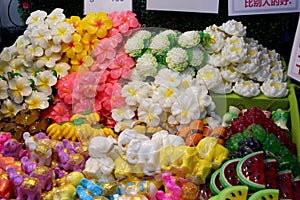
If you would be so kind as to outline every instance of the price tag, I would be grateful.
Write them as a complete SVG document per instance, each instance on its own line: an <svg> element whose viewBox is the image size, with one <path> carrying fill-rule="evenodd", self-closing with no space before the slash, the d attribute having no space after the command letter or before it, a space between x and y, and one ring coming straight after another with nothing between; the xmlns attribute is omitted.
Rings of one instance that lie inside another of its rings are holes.
<svg viewBox="0 0 300 200"><path fill-rule="evenodd" d="M296 32L294 41L292 51L290 57L290 59L288 69L288 76L289 76L294 79L300 82L300 16L299 18L297 30Z"/></svg>
<svg viewBox="0 0 300 200"><path fill-rule="evenodd" d="M218 13L219 4L219 0L147 0L146 9L149 10L156 10L177 11L190 12L207 13Z"/></svg>
<svg viewBox="0 0 300 200"><path fill-rule="evenodd" d="M228 0L228 10L229 16L242 15L249 15L264 14L279 13L300 12L300 1L298 0Z"/></svg>
<svg viewBox="0 0 300 200"><path fill-rule="evenodd" d="M84 0L84 14L91 12L97 13L98 12L104 12L109 13L115 11L119 12L121 11L125 11L129 10L132 11L132 0Z"/></svg>

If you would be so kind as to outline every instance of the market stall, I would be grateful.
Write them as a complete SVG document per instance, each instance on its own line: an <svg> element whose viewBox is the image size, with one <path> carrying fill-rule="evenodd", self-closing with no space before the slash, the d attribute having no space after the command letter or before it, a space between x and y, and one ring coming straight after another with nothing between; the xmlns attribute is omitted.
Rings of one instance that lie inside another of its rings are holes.
<svg viewBox="0 0 300 200"><path fill-rule="evenodd" d="M26 27L24 33L18 37L13 45L4 48L0 55L1 78L0 83L0 160L1 182L0 197L8 199L141 199L173 200L212 199L295 199L300 195L299 174L300 147L299 128L299 113L295 90L297 86L287 75L287 59L290 55L283 55L285 48L275 49L276 45L292 48L292 40L283 40L287 35L276 33L276 37L254 37L257 30L249 28L242 21L241 17L236 18L220 15L199 25L198 18L191 14L187 24L176 24L181 15L165 23L153 19L164 12L146 11L147 14L132 11L90 12L83 16L70 13L61 8L30 11L31 8L38 5L22 0L20 11ZM288 21L284 14L274 25L275 30ZM291 36L287 29L282 32ZM288 17L289 23L294 19Z"/></svg>

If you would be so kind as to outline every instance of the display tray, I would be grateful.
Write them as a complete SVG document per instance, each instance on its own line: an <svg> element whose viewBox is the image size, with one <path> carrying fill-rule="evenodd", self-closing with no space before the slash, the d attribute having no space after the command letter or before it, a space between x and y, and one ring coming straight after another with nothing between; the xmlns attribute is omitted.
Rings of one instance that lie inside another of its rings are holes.
<svg viewBox="0 0 300 200"><path fill-rule="evenodd" d="M290 115L289 125L293 140L296 144L297 148L297 155L299 162L300 160L300 122L298 104L295 91L296 85L291 83L288 85L289 89L289 95L284 98L268 98L262 94L258 96L250 98L242 97L236 94L219 95L215 94L211 94L212 97L216 105L216 113L222 116L224 115L230 105L236 106L240 108L245 108L258 107L265 110L274 111L279 108L289 111Z"/></svg>

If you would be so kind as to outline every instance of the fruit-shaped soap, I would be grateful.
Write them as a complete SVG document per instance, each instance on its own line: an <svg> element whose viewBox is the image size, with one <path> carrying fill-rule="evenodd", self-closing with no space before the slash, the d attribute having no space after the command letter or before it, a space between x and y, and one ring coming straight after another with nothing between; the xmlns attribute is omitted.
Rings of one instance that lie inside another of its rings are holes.
<svg viewBox="0 0 300 200"><path fill-rule="evenodd" d="M239 178L238 178L236 169L237 165L240 160L240 158L236 158L227 161L223 164L220 170L220 179L221 185L225 188L231 186L239 185L240 183Z"/></svg>
<svg viewBox="0 0 300 200"><path fill-rule="evenodd" d="M221 183L220 180L220 169L219 169L215 171L212 175L210 179L210 188L214 195L216 195L220 193L224 188Z"/></svg>
<svg viewBox="0 0 300 200"><path fill-rule="evenodd" d="M294 199L293 188L293 176L291 170L281 170L283 171L279 171L277 175L277 186L280 192L279 193L279 198L282 199Z"/></svg>
<svg viewBox="0 0 300 200"><path fill-rule="evenodd" d="M260 190L252 194L248 199L249 200L278 200L279 198L279 190L277 189L262 189L264 190Z"/></svg>
<svg viewBox="0 0 300 200"><path fill-rule="evenodd" d="M248 186L252 189L254 190L265 189L265 183L264 162L264 153L263 151L259 151L250 154L242 158L238 163L236 169L238 177L241 183Z"/></svg>
<svg viewBox="0 0 300 200"><path fill-rule="evenodd" d="M293 179L293 193L294 197L299 197L300 195L300 177L297 177Z"/></svg>
<svg viewBox="0 0 300 200"><path fill-rule="evenodd" d="M277 164L276 159L272 158L268 158L270 159L265 159L264 163L265 173L266 184L266 188L273 189L277 188Z"/></svg>
<svg viewBox="0 0 300 200"><path fill-rule="evenodd" d="M223 190L217 195L219 200L247 200L248 191L248 187L243 185L240 185L236 186L232 186L228 187Z"/></svg>

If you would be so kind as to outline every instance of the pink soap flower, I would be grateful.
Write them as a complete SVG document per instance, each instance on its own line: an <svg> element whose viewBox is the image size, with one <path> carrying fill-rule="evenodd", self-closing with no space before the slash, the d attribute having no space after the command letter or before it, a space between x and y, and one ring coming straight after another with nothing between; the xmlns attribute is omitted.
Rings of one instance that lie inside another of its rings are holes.
<svg viewBox="0 0 300 200"><path fill-rule="evenodd" d="M59 122L69 121L72 115L71 113L70 106L63 102L60 102L53 106L51 113L50 111L50 113L49 117L54 120L55 123L61 123Z"/></svg>
<svg viewBox="0 0 300 200"><path fill-rule="evenodd" d="M115 32L117 31L113 29L117 29L120 33L126 34L124 35L130 34L131 30L134 29L138 28L141 26L137 18L136 19L136 14L131 11L123 11L121 12L112 12L108 14L108 16L113 22L113 27L111 31L111 32Z"/></svg>
<svg viewBox="0 0 300 200"><path fill-rule="evenodd" d="M120 77L128 79L131 75L131 68L133 68L135 64L134 59L129 56L126 54L120 54L122 55L118 55L116 58L108 67L110 70L110 74L111 78L115 79L119 79Z"/></svg>
<svg viewBox="0 0 300 200"><path fill-rule="evenodd" d="M101 102L97 99L83 99L78 102L74 103L72 109L73 107L73 113L81 113L87 110L92 110L92 112L99 112L101 109Z"/></svg>
<svg viewBox="0 0 300 200"><path fill-rule="evenodd" d="M94 49L93 51L93 55L96 59L95 60L99 63L101 63L105 61L105 59L109 59L110 60L114 58L116 54L115 46L114 46L115 44L111 42L111 40L107 38L103 38Z"/></svg>
<svg viewBox="0 0 300 200"><path fill-rule="evenodd" d="M72 72L74 73L68 74L62 78L58 80L57 85L56 83L56 87L58 94L59 98L67 104L72 104L72 96L74 84L75 81L77 76L77 72Z"/></svg>

